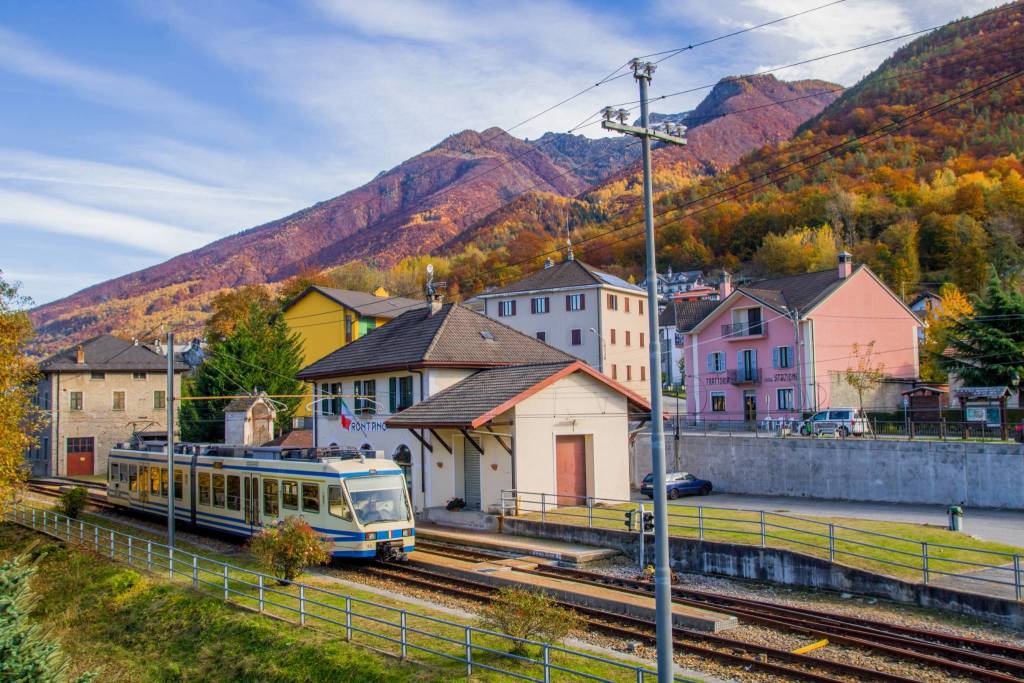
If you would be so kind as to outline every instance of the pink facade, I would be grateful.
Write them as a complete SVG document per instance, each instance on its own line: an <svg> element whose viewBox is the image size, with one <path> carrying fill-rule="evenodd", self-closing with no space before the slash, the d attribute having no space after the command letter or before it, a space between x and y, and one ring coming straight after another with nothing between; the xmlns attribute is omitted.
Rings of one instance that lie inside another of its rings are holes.
<svg viewBox="0 0 1024 683"><path fill-rule="evenodd" d="M873 365L884 364L884 373L892 378L914 379L918 378L918 332L921 322L864 266L850 272L848 262L829 274L822 273L765 281L735 288L712 313L692 327L684 338L688 414L727 419L756 419L797 416L800 412L851 405L848 391L839 386L843 371L858 363L853 351L854 343L864 347L873 342Z"/></svg>

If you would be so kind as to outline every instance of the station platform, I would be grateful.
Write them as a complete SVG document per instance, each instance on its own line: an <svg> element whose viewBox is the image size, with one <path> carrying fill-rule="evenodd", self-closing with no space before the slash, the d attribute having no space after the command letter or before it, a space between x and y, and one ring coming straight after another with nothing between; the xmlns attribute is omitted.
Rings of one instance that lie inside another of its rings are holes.
<svg viewBox="0 0 1024 683"><path fill-rule="evenodd" d="M612 613L617 613L653 621L655 617L655 600L651 597L627 593L610 588L588 585L544 575L529 573L539 563L525 558L516 558L490 562L476 562L432 553L425 550L417 550L410 557L410 563L456 577L469 579L492 586L518 584L540 588L560 601ZM673 622L677 627L712 633L725 631L738 627L738 622L735 616L698 608L673 604Z"/></svg>
<svg viewBox="0 0 1024 683"><path fill-rule="evenodd" d="M606 548L599 548L554 540L515 536L489 531L445 527L434 524L417 521L416 532L417 539L494 551L511 553L550 560L574 566L579 566L618 555L619 551Z"/></svg>

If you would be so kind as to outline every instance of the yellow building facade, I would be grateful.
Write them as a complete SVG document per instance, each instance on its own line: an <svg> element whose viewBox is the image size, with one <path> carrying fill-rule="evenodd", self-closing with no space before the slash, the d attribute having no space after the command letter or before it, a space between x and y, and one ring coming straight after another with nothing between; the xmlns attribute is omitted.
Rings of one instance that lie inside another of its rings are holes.
<svg viewBox="0 0 1024 683"><path fill-rule="evenodd" d="M405 312L424 306L425 302L406 298L389 296L386 290L379 288L372 294L356 291L316 286L310 286L285 306L283 316L291 331L297 334L301 342L304 367L353 341ZM295 416L302 418L311 416L312 386L307 385L309 397L300 406Z"/></svg>

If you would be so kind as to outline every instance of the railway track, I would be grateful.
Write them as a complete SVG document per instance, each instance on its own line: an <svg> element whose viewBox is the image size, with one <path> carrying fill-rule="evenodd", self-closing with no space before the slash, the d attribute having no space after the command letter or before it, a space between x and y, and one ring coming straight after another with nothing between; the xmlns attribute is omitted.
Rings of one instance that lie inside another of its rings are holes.
<svg viewBox="0 0 1024 683"><path fill-rule="evenodd" d="M906 661L912 661L977 680L1010 683L1024 679L1024 649L995 642L956 637L937 632L900 626L884 622L764 601L733 597L707 591L673 587L673 601L682 605L713 609L735 615L741 622L752 623L775 629L826 639L830 642L867 650ZM541 564L537 569L520 571L565 579L584 584L612 587L634 594L652 595L654 590L650 582L614 577L599 573ZM420 549L471 561L485 561L507 556L497 553L457 548L430 542L419 542Z"/></svg>
<svg viewBox="0 0 1024 683"><path fill-rule="evenodd" d="M64 488L69 488L79 484L64 484L35 482L30 480L26 485L26 489L30 492L40 495L52 498L58 498ZM105 495L100 495L88 489L94 487L86 487L88 491L86 500L87 504L99 509L108 510L113 510L118 508L107 501Z"/></svg>
<svg viewBox="0 0 1024 683"><path fill-rule="evenodd" d="M673 629L675 651L681 654L693 654L725 663L782 677L786 680L801 680L819 683L833 683L852 681L880 681L886 683L920 683L916 679L771 647L753 644L730 637L677 627ZM497 588L486 583L449 575L442 572L406 565L398 569L380 565L370 565L364 569L369 574L425 589L479 602L488 603L497 592ZM654 623L643 619L598 610L562 602L562 606L573 609L584 618L589 630L624 639L654 644L655 640Z"/></svg>

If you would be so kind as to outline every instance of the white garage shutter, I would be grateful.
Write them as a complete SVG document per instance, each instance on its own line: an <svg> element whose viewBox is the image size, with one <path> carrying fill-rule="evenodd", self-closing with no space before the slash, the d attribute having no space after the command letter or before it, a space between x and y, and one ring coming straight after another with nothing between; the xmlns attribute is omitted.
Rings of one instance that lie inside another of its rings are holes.
<svg viewBox="0 0 1024 683"><path fill-rule="evenodd" d="M463 455L466 510L481 510L481 503L480 462L482 453L467 439L463 439Z"/></svg>

